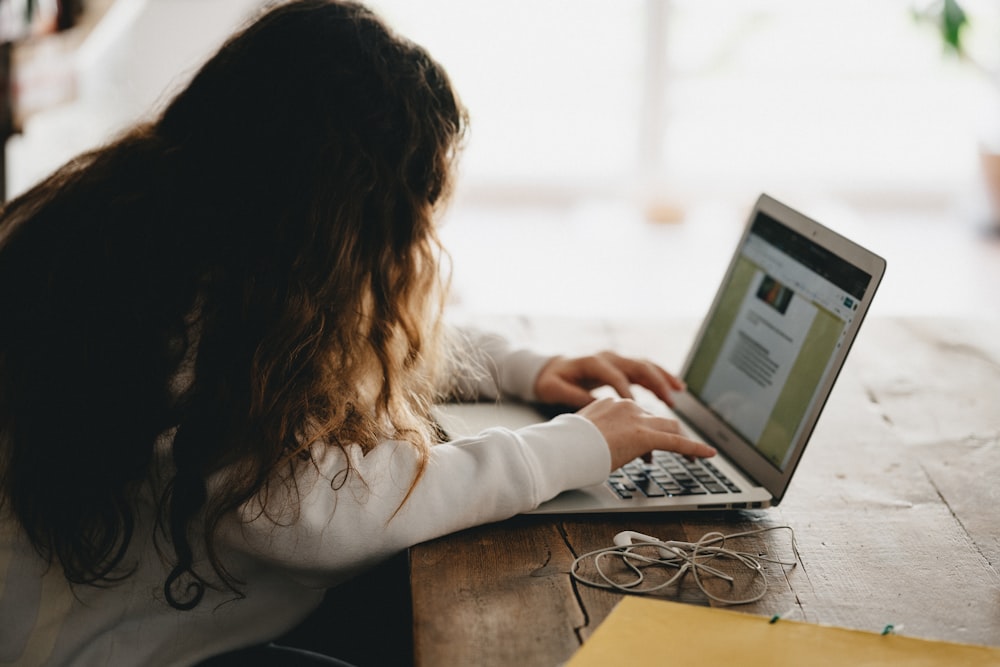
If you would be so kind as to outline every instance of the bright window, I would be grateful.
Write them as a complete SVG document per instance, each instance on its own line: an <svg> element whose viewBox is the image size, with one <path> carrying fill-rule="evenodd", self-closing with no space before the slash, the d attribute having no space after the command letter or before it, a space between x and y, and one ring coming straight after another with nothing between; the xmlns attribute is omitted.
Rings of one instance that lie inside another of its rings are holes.
<svg viewBox="0 0 1000 667"><path fill-rule="evenodd" d="M943 55L940 40L929 25L917 22L911 14L920 4L911 0L623 0L613 3L578 0L484 3L461 0L379 0L371 4L402 32L423 44L447 67L474 120L464 165L463 185L473 194L567 194L612 190L625 193L652 177L658 187L681 196L697 194L751 197L761 191L820 193L897 201L918 196L940 198L955 195L975 178L975 144L994 109L993 90L975 70ZM963 3L973 21L967 35L988 63L996 62L1000 33L997 3L968 0Z"/></svg>

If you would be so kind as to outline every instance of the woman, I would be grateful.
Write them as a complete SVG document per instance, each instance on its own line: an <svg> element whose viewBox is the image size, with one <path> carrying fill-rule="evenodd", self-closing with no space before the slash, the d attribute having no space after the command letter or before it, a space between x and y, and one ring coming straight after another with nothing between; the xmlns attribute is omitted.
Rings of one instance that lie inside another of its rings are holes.
<svg viewBox="0 0 1000 667"><path fill-rule="evenodd" d="M642 384L667 401L680 382L653 364L608 353L574 359L543 357L481 334L449 334L442 324L443 289L434 219L447 197L466 118L443 70L419 47L394 34L363 6L337 0L302 0L278 5L228 41L156 119L71 162L5 208L0 219L0 623L0 661L28 664L186 665L236 649L264 644L296 625L314 609L326 590L417 542L525 511L566 489L598 482L612 469L657 447L705 457L714 451L678 436L676 422L645 414L629 399L593 400L589 389L609 384L627 398L630 384ZM486 398L500 394L583 409L516 432L498 429L464 440L438 444L429 407L446 396Z"/></svg>

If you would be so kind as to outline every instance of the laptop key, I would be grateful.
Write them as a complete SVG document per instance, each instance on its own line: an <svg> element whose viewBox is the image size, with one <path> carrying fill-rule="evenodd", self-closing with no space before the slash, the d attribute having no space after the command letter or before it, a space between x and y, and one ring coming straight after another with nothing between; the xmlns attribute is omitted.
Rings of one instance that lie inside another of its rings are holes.
<svg viewBox="0 0 1000 667"><path fill-rule="evenodd" d="M632 494L619 484L609 482L609 485L616 494L620 497L624 499L629 499L634 498Z"/></svg>
<svg viewBox="0 0 1000 667"><path fill-rule="evenodd" d="M648 484L639 487L642 492L648 497L662 497L666 495L666 494L659 486L654 483L650 481Z"/></svg>

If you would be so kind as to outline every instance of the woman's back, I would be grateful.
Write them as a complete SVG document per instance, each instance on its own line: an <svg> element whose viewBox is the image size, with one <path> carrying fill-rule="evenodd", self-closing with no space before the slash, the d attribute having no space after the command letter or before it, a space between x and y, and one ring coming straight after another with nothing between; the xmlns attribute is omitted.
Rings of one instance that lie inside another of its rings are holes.
<svg viewBox="0 0 1000 667"><path fill-rule="evenodd" d="M48 630L72 644L78 637L101 654L101 629L146 621L148 609L175 619L196 645L210 625L196 622L222 603L252 594L267 609L268 574L241 558L220 535L240 507L256 497L294 496L326 446L347 466L342 447L359 445L366 451L391 434L404 430L415 451L425 453L433 430L425 412L433 399L431 374L440 298L432 214L446 190L465 117L442 70L418 47L393 34L361 5L334 0L297 0L275 5L227 42L156 119L71 162L0 211L0 507L4 520L4 602L41 609L42 616L26 615L18 628L41 622L30 634L3 633L14 656L23 637L44 645ZM83 630L70 627L79 614L65 610L88 610ZM279 515L286 508L262 502L261 515ZM275 611L271 622L287 626L288 615ZM62 631L45 623L58 616L65 620ZM149 487L158 460L161 478ZM27 584L46 571L37 589Z"/></svg>
<svg viewBox="0 0 1000 667"><path fill-rule="evenodd" d="M186 612L171 607L164 598L162 587L173 566L158 550L153 534L155 499L151 486L138 507L135 532L123 561L129 568L129 576L113 584L98 586L71 586L60 568L46 564L6 511L0 517L0 572L4 573L0 590L0 664L35 665L188 665L232 649L258 643L262 638L280 636L300 622L322 601L323 589L305 586L267 563L222 545L222 556L233 574L251 585L239 605L231 592L218 587L207 589L201 604ZM208 567L204 559L199 559L199 567Z"/></svg>

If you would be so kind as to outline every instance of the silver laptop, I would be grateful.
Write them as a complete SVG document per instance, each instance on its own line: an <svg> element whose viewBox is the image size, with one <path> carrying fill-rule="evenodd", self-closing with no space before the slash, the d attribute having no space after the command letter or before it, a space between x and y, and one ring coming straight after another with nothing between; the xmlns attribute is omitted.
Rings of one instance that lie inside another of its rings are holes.
<svg viewBox="0 0 1000 667"><path fill-rule="evenodd" d="M651 462L636 460L611 474L604 483L563 493L532 511L541 514L764 508L780 503L883 275L884 259L764 194L754 206L724 278L680 373L688 388L676 396L673 412L656 400L645 407L678 418L688 435L713 445L720 454L709 459L693 461L667 452L654 452ZM472 434L490 426L522 427L544 419L534 407L512 402L443 405L438 417L445 432L454 437Z"/></svg>

